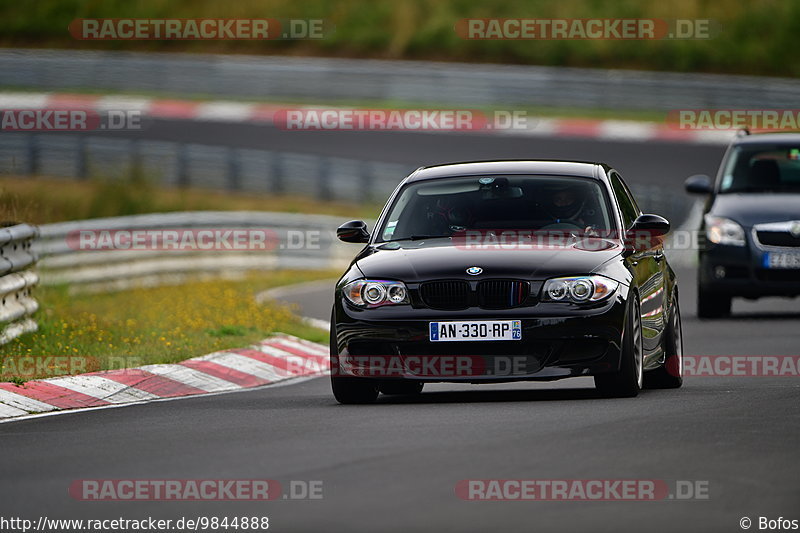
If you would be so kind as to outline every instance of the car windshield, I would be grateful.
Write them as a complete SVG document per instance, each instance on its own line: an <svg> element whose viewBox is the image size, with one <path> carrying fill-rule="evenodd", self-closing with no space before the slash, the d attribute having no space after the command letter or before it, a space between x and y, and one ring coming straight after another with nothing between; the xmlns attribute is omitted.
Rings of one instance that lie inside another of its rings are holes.
<svg viewBox="0 0 800 533"><path fill-rule="evenodd" d="M443 237L448 237L467 230L497 230L566 231L576 234L606 235L615 228L605 190L598 181L585 178L545 176L492 176L456 177L416 182L406 186L395 200L378 234L377 242Z"/></svg>
<svg viewBox="0 0 800 533"><path fill-rule="evenodd" d="M772 192L800 192L800 144L794 145L749 146L745 145L736 147L726 166L719 188L720 193L736 193L751 192L755 193Z"/></svg>

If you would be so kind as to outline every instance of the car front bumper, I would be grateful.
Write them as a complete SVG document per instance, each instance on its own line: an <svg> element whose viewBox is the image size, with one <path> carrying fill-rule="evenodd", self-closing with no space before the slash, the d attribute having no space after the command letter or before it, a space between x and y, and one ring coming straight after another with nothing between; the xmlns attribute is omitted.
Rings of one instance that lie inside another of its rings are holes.
<svg viewBox="0 0 800 533"><path fill-rule="evenodd" d="M765 267L765 255L776 251L755 246L749 239L747 245L742 247L722 245L713 245L699 254L699 283L702 288L709 291L732 296L755 298L767 296L784 296L791 297L800 295L800 269L778 269Z"/></svg>
<svg viewBox="0 0 800 533"><path fill-rule="evenodd" d="M617 296L598 308L575 310L560 306L548 313L547 304L510 310L490 311L475 309L453 312L414 309L407 306L366 310L354 309L337 298L334 314L335 322L333 339L338 356L332 356L332 372L339 375L387 379L401 378L435 382L497 382L527 380L549 380L614 372L620 368L620 350L625 318L625 301ZM430 321L509 320L521 320L522 339L513 341L467 341L435 342L429 341L429 325Z"/></svg>

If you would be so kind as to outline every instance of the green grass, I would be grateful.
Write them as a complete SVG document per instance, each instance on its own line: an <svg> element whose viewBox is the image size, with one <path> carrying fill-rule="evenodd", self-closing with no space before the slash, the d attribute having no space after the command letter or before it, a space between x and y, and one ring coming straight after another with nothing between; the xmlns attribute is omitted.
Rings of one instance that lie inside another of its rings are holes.
<svg viewBox="0 0 800 533"><path fill-rule="evenodd" d="M275 304L257 305L254 293L268 288L295 283L337 277L338 271L287 271L250 273L242 280L194 281L183 285L136 289L102 294L71 291L69 286L45 286L34 289L40 308L35 317L40 329L0 347L0 381L23 382L28 379L114 368L124 368L156 363L171 363L219 350L247 346L275 332L284 332L314 341L327 342L327 333L307 325L287 307ZM232 193L192 189L159 189L142 180L116 181L94 180L82 181L8 177L0 183L0 220L16 220L39 224L57 221L158 212L193 210L270 210L303 213L315 212L336 215L374 217L379 207L319 201L300 197Z"/></svg>
<svg viewBox="0 0 800 533"><path fill-rule="evenodd" d="M244 0L223 3L215 0L106 0L97 3L80 0L39 0L32 2L0 0L0 15L5 23L0 46L62 47L92 49L241 53L425 59L591 67L800 76L800 64L795 59L796 40L800 30L800 2L776 0L745 2L738 0L676 0L668 2L653 0L497 0L489 3L466 0L308 0L299 3L286 0ZM185 18L322 18L335 27L335 31L322 40L270 41L74 41L67 31L68 23L77 18L115 18ZM549 41L506 40L488 41L464 41L454 33L454 24L461 18L609 18L712 19L718 30L712 40L604 41L557 40Z"/></svg>
<svg viewBox="0 0 800 533"><path fill-rule="evenodd" d="M327 342L327 333L307 325L287 307L275 304L257 305L254 299L254 293L268 288L301 282L337 277L338 271L285 271L250 273L242 280L195 281L183 285L136 289L102 294L71 291L69 286L45 286L34 289L40 308L35 317L40 329L0 347L0 380L21 383L28 379L114 368L124 368L156 363L171 363L219 350L247 346L275 332L282 332L319 342ZM93 180L83 181L9 177L0 182L0 220L17 220L39 224L57 221L153 212L193 210L269 210L303 213L324 213L346 217L375 217L380 207L319 201L301 197L247 194L191 189L159 189L141 180L115 181Z"/></svg>
<svg viewBox="0 0 800 533"><path fill-rule="evenodd" d="M76 220L147 213L204 210L247 210L326 214L354 218L375 218L379 213L381 205L367 203L363 204L317 200L299 196L232 192L196 189L160 188L150 184L145 180L111 180L95 179L84 181L30 177L4 177L0 184L0 220L11 221L21 221L38 224L68 220Z"/></svg>
<svg viewBox="0 0 800 533"><path fill-rule="evenodd" d="M40 329L0 347L0 381L23 382L28 379L114 368L125 368L158 363L173 363L219 350L245 347L275 332L283 332L318 342L327 343L327 332L306 325L289 307L274 303L256 304L254 293L268 288L300 282L334 278L339 272L325 271L276 271L249 275L244 280L232 281L194 282L179 286L148 288L101 294L71 294L68 287L40 287L35 290L42 309L35 316ZM33 360L39 364L31 369Z"/></svg>

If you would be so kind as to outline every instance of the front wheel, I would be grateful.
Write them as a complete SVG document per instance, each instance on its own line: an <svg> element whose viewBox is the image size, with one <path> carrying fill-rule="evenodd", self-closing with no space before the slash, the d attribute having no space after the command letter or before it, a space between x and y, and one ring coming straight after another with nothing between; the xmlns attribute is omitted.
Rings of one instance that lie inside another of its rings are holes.
<svg viewBox="0 0 800 533"><path fill-rule="evenodd" d="M354 377L344 377L339 375L339 368L338 345L336 339L335 312L331 312L331 323L329 344L331 380L331 386L334 397L340 404L366 404L373 403L377 398L379 393L376 385L374 381L369 379Z"/></svg>
<svg viewBox="0 0 800 533"><path fill-rule="evenodd" d="M596 387L601 394L607 397L636 397L643 386L643 342L640 304L637 295L632 293L630 306L627 315L623 333L621 353L620 371L613 373L596 375L594 379Z"/></svg>
<svg viewBox="0 0 800 533"><path fill-rule="evenodd" d="M677 297L674 297L672 307L672 311L669 324L664 333L664 341L663 348L665 356L664 364L658 368L645 374L645 382L646 388L657 389L678 388L682 386L683 364L683 352L682 329L679 306Z"/></svg>
<svg viewBox="0 0 800 533"><path fill-rule="evenodd" d="M331 382L333 394L336 400L342 404L369 404L374 402L378 395L378 390L372 380L361 378L331 376Z"/></svg>

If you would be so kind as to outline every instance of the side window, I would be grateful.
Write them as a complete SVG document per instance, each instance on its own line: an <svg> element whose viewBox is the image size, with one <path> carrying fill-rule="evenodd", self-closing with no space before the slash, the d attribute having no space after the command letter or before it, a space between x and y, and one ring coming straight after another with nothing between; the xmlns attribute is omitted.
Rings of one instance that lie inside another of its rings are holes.
<svg viewBox="0 0 800 533"><path fill-rule="evenodd" d="M639 214L639 209L625 184L617 173L611 172L611 182L614 193L620 208L625 229L629 229Z"/></svg>

